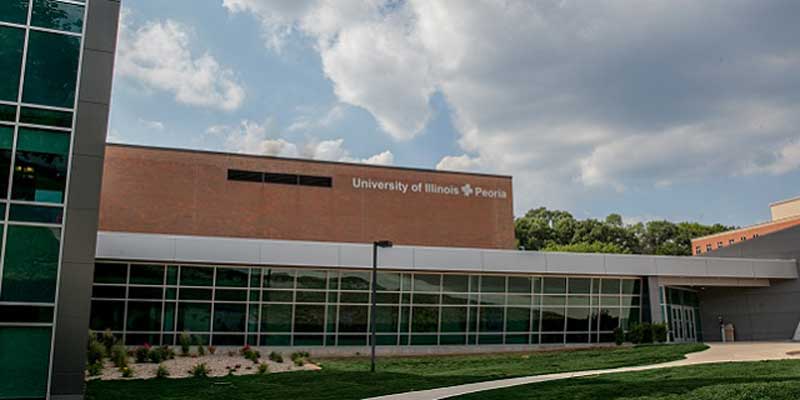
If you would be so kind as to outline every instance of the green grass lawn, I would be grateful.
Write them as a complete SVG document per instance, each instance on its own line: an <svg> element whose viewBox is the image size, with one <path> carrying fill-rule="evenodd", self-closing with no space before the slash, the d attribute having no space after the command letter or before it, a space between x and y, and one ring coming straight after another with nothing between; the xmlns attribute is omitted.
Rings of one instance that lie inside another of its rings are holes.
<svg viewBox="0 0 800 400"><path fill-rule="evenodd" d="M462 400L545 399L550 400L605 400L610 399L643 400L791 400L800 399L800 361L787 360L739 363L715 364L681 367L659 370L615 374L534 384L476 393L456 398Z"/></svg>
<svg viewBox="0 0 800 400"><path fill-rule="evenodd" d="M211 400L288 399L354 399L503 378L561 372L650 364L682 359L686 353L704 350L707 346L700 344L687 344L562 351L483 355L407 357L379 358L378 373L369 374L369 360L364 358L326 359L319 361L322 371L281 373L262 376L247 376L205 379L200 378L120 381L93 381L88 384L87 400L140 400L163 399Z"/></svg>

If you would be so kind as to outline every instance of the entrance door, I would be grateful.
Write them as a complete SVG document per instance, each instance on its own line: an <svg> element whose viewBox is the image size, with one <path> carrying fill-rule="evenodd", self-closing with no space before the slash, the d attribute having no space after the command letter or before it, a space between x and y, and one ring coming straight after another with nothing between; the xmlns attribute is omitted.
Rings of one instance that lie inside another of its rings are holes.
<svg viewBox="0 0 800 400"><path fill-rule="evenodd" d="M672 336L672 340L675 342L695 342L697 338L696 334L695 317L695 312L694 308L685 306L675 306L671 306L671 319L670 324Z"/></svg>

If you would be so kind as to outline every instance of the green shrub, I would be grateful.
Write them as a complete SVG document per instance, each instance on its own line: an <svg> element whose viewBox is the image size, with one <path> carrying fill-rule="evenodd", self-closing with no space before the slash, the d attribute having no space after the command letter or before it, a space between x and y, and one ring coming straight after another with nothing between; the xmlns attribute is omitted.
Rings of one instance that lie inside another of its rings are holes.
<svg viewBox="0 0 800 400"><path fill-rule="evenodd" d="M190 355L190 351L191 341L192 343L191 337L188 333L184 332L180 334L179 341L180 346L181 350L181 355L186 356Z"/></svg>
<svg viewBox="0 0 800 400"><path fill-rule="evenodd" d="M267 364L266 363L262 363L258 365L257 375L263 375L269 373L269 368Z"/></svg>
<svg viewBox="0 0 800 400"><path fill-rule="evenodd" d="M270 360L277 363L283 363L283 359L282 354L274 351L272 351L269 355L268 357L269 359Z"/></svg>
<svg viewBox="0 0 800 400"><path fill-rule="evenodd" d="M144 363L148 362L149 358L150 349L146 346L142 346L144 347L140 347L135 350L135 358L137 363Z"/></svg>
<svg viewBox="0 0 800 400"><path fill-rule="evenodd" d="M154 348L151 352L152 355L152 351L157 351L159 354L162 361L170 360L175 358L175 352L170 346L164 345L161 346L157 348ZM151 355L151 359L152 361L152 357Z"/></svg>
<svg viewBox="0 0 800 400"><path fill-rule="evenodd" d="M296 352L291 354L291 359L296 366L302 366L307 362L310 355L308 352L302 351L300 352Z"/></svg>
<svg viewBox="0 0 800 400"><path fill-rule="evenodd" d="M667 325L663 323L653 324L651 325L653 333L652 333L654 341L660 343L665 343L667 340Z"/></svg>
<svg viewBox="0 0 800 400"><path fill-rule="evenodd" d="M205 354L205 347L202 345L197 345L197 354L200 356L204 356Z"/></svg>
<svg viewBox="0 0 800 400"><path fill-rule="evenodd" d="M156 378L165 378L169 376L170 374L169 370L162 364L160 364L157 369L156 372Z"/></svg>
<svg viewBox="0 0 800 400"><path fill-rule="evenodd" d="M260 352L257 350L252 349L248 344L241 349L240 350L240 354L246 359L251 361L256 364L259 363L259 360L261 356Z"/></svg>
<svg viewBox="0 0 800 400"><path fill-rule="evenodd" d="M99 341L97 339L93 332L89 331L89 338L87 346L87 364L93 364L99 362L104 358L106 353L106 349L104 345Z"/></svg>
<svg viewBox="0 0 800 400"><path fill-rule="evenodd" d="M111 349L110 356L112 361L116 367L121 368L128 366L128 355L126 347L120 343L116 343L118 344L113 345Z"/></svg>
<svg viewBox="0 0 800 400"><path fill-rule="evenodd" d="M119 369L122 374L123 379L124 378L130 378L134 376L134 369L128 366L124 366Z"/></svg>
<svg viewBox="0 0 800 400"><path fill-rule="evenodd" d="M103 370L103 366L102 361L96 361L96 362L88 364L87 369L89 376L97 376L101 375Z"/></svg>
<svg viewBox="0 0 800 400"><path fill-rule="evenodd" d="M101 340L102 344L104 345L106 349L106 353L109 354L111 353L111 348L117 343L117 339L113 334L110 329L106 329L103 334Z"/></svg>
<svg viewBox="0 0 800 400"><path fill-rule="evenodd" d="M153 348L148 351L147 358L148 358L150 362L158 364L165 360L164 357L164 353L163 353L161 348Z"/></svg>
<svg viewBox="0 0 800 400"><path fill-rule="evenodd" d="M191 368L189 371L190 374L195 377L208 377L211 371L207 366L205 363L200 363Z"/></svg>
<svg viewBox="0 0 800 400"><path fill-rule="evenodd" d="M625 338L625 334L622 328L616 327L613 332L616 345L621 346L624 342Z"/></svg>
<svg viewBox="0 0 800 400"><path fill-rule="evenodd" d="M653 331L652 327L649 323L645 323L641 325L641 331L642 331L640 343L645 344L652 344L653 342Z"/></svg>
<svg viewBox="0 0 800 400"><path fill-rule="evenodd" d="M636 324L631 326L625 335L626 341L635 344L639 344L642 340L643 330L643 326L640 324Z"/></svg>

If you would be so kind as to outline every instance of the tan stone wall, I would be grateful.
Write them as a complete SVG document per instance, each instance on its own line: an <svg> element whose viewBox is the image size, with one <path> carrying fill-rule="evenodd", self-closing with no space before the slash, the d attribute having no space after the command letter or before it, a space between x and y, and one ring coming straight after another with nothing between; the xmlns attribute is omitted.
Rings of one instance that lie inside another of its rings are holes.
<svg viewBox="0 0 800 400"><path fill-rule="evenodd" d="M215 153L109 145L106 153L100 215L100 230L113 231L253 238L369 243L375 240L387 239L403 245L466 247L512 249L514 244L512 179L508 177L441 172ZM497 189L507 193L505 198L423 193L371 190L353 188L353 178L461 187L467 183L472 188ZM333 177L333 188L325 188L232 181L227 179L228 169L324 176Z"/></svg>

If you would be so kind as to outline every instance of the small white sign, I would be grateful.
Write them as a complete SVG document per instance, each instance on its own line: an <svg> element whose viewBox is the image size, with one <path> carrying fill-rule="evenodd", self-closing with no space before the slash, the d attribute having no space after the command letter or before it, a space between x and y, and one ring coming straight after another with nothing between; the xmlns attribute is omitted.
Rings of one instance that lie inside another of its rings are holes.
<svg viewBox="0 0 800 400"><path fill-rule="evenodd" d="M455 196L495 199L504 199L508 198L507 192L501 189L495 188L486 188L479 186L474 186L469 183L465 183L462 185L444 185L427 182L406 182L399 180L375 180L368 178L354 177L352 180L352 187L356 189L365 190L396 192L400 194L418 193Z"/></svg>

